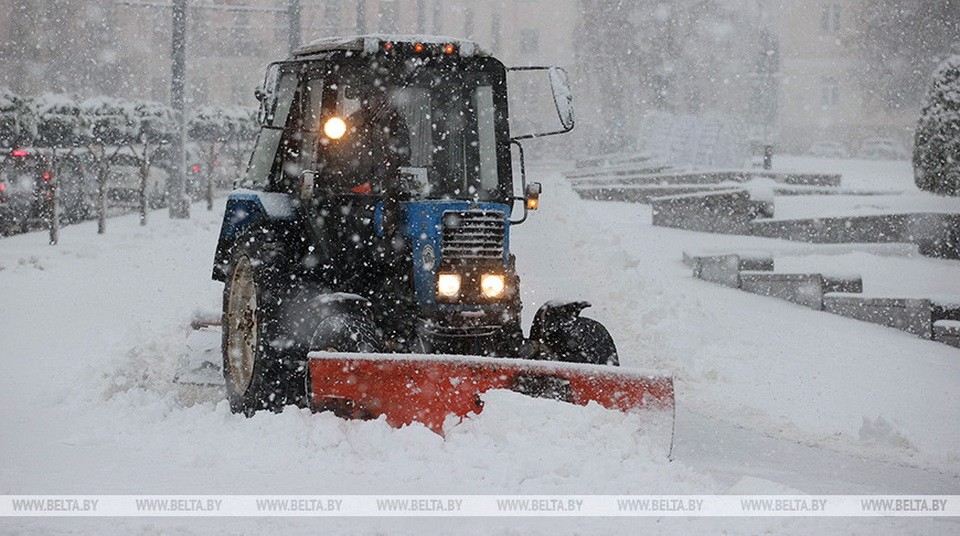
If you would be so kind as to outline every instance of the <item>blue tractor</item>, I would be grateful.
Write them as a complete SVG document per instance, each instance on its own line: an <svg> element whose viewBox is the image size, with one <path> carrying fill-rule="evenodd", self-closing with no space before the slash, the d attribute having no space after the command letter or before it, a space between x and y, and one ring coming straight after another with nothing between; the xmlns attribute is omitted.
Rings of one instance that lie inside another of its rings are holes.
<svg viewBox="0 0 960 536"><path fill-rule="evenodd" d="M399 356L472 356L484 363L498 359L586 363L604 367L619 365L616 348L607 330L599 322L580 316L586 302L550 302L536 313L529 337L521 329L520 282L510 248L511 230L537 208L540 184L526 183L521 138L563 133L573 129L572 99L563 70L538 66L550 80L559 117L558 131L512 138L508 122L507 68L474 44L460 40L376 36L317 41L300 49L289 59L271 64L258 94L261 128L246 177L228 198L212 274L224 283L222 324L224 376L232 410L247 413L291 404L308 405L325 378L311 378L307 355ZM570 398L569 381L556 374L519 376L517 390ZM350 400L338 407L320 407L358 416Z"/></svg>

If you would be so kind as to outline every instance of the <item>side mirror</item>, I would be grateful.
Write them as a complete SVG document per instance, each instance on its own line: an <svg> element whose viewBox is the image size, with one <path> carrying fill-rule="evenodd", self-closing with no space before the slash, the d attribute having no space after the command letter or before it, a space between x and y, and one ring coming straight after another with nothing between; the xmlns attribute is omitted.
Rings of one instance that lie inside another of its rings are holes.
<svg viewBox="0 0 960 536"><path fill-rule="evenodd" d="M572 92L570 88L569 78L564 68L553 66L526 66L507 68L511 72L547 71L553 98L561 129L544 132L518 135L511 138L513 141L538 138L570 132L574 128L575 122Z"/></svg>
<svg viewBox="0 0 960 536"><path fill-rule="evenodd" d="M267 126L271 123L275 109L277 100L276 96L279 82L279 73L280 69L278 64L271 64L267 70L263 82L255 89L254 94L260 104L258 114L258 122L263 126Z"/></svg>
<svg viewBox="0 0 960 536"><path fill-rule="evenodd" d="M572 92L570 88L569 79L568 75L565 70L559 67L551 67L549 70L549 76L554 100L560 121L564 129L568 132L574 128L575 122Z"/></svg>
<svg viewBox="0 0 960 536"><path fill-rule="evenodd" d="M539 197L542 190L541 183L537 182L534 182L526 185L525 196L525 205L527 210L537 210L539 205Z"/></svg>
<svg viewBox="0 0 960 536"><path fill-rule="evenodd" d="M317 172L306 170L301 172L300 181L300 200L306 202L313 200Z"/></svg>

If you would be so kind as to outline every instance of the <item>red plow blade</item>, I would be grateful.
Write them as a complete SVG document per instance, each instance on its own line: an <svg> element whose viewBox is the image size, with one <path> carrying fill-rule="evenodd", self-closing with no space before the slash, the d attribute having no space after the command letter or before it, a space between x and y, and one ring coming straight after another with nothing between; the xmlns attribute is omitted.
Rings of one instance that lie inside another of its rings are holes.
<svg viewBox="0 0 960 536"><path fill-rule="evenodd" d="M401 427L418 421L442 436L444 422L451 414L460 418L482 411L481 394L491 389L507 389L535 397L550 398L581 405L594 401L607 408L626 412L639 409L674 410L673 380L669 377L653 376L615 367L513 359L455 356L384 354L356 354L316 352L309 355L308 397L313 411L332 411L344 418L376 418L383 415L391 426Z"/></svg>

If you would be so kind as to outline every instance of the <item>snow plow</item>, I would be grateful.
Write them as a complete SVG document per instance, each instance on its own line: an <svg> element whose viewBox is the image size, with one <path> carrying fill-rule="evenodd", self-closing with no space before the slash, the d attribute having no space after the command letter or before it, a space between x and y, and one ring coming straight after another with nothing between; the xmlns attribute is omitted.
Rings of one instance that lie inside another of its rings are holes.
<svg viewBox="0 0 960 536"><path fill-rule="evenodd" d="M483 405L480 395L491 389L506 389L539 398L547 398L580 405L596 402L606 408L625 412L640 409L673 411L673 386L671 378L655 377L592 365L575 365L514 359L452 356L374 355L331 353L318 352L309 355L309 404L314 411L329 410L345 418L375 418L384 415L388 424L399 427L418 422L442 435L445 424L451 416L459 419L481 412Z"/></svg>
<svg viewBox="0 0 960 536"><path fill-rule="evenodd" d="M590 303L579 301L545 303L535 314L528 337L521 328L520 280L509 245L510 232L539 206L540 183L527 183L520 140L567 132L573 128L573 111L565 72L552 66L519 68L548 74L560 127L544 133L511 135L507 107L506 67L470 41L376 36L316 41L300 49L290 59L272 64L258 93L261 129L246 177L228 198L213 268L213 278L224 282L221 340L223 385L232 410L246 414L296 405L355 419L385 418L394 427L419 422L442 435L446 423L482 411L482 393L496 388L583 405L593 402L620 411L651 410L672 416L674 397L672 379L620 369L615 343L604 325L580 314ZM188 359L198 374L181 376L206 378L204 366Z"/></svg>

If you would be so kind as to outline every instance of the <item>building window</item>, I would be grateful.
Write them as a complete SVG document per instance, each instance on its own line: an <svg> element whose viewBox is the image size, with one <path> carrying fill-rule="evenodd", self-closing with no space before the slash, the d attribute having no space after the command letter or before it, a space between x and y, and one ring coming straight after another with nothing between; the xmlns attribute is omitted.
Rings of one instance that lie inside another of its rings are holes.
<svg viewBox="0 0 960 536"><path fill-rule="evenodd" d="M418 32L422 34L426 32L426 22L427 18L426 9L426 0L417 0L417 26Z"/></svg>
<svg viewBox="0 0 960 536"><path fill-rule="evenodd" d="M520 33L520 53L539 53L539 34L537 30L533 29L523 29Z"/></svg>
<svg viewBox="0 0 960 536"><path fill-rule="evenodd" d="M464 37L469 38L473 38L474 34L474 18L475 18L473 9L469 7L464 9L463 29L463 33Z"/></svg>
<svg viewBox="0 0 960 536"><path fill-rule="evenodd" d="M840 96L840 88L838 80L833 77L823 77L821 80L821 107L826 108L833 107L839 104Z"/></svg>
<svg viewBox="0 0 960 536"><path fill-rule="evenodd" d="M442 33L443 11L443 0L434 0L433 9L433 33L438 35Z"/></svg>
<svg viewBox="0 0 960 536"><path fill-rule="evenodd" d="M838 34L841 30L841 7L839 1L829 1L822 4L821 21L821 32L827 34Z"/></svg>
<svg viewBox="0 0 960 536"><path fill-rule="evenodd" d="M366 0L357 0L356 13L356 29L358 34L366 34Z"/></svg>
<svg viewBox="0 0 960 536"><path fill-rule="evenodd" d="M399 13L397 0L380 0L379 17L378 27L381 32L386 33L397 33L399 25Z"/></svg>
<svg viewBox="0 0 960 536"><path fill-rule="evenodd" d="M324 7L324 18L323 25L326 27L336 28L340 25L342 14L342 5L340 1L332 0L326 0Z"/></svg>
<svg viewBox="0 0 960 536"><path fill-rule="evenodd" d="M502 36L502 21L499 13L493 13L491 20L491 36L490 40L492 49L492 52L496 53L500 51Z"/></svg>

